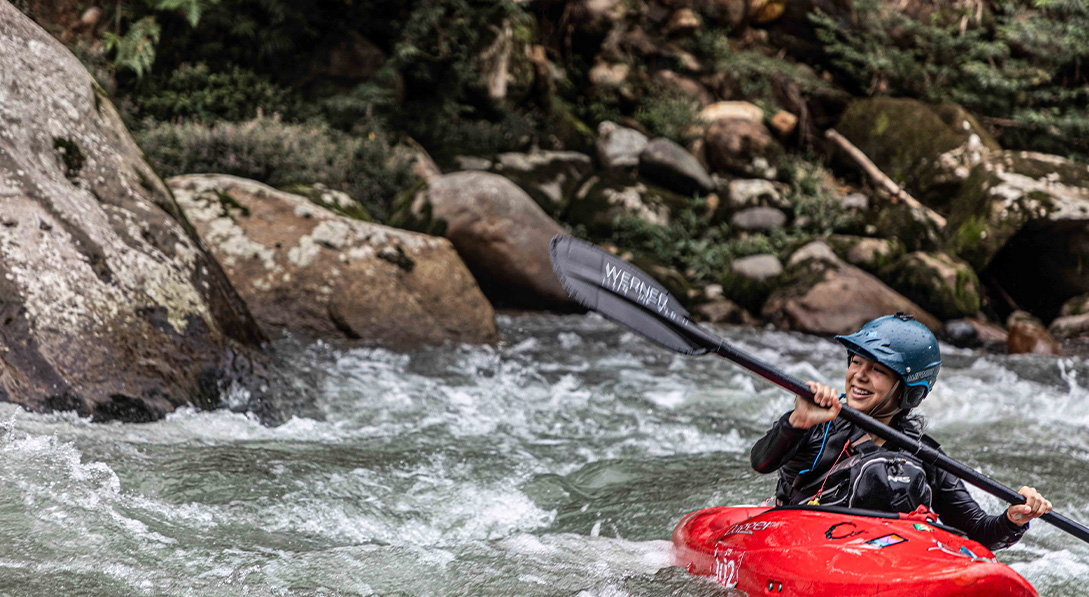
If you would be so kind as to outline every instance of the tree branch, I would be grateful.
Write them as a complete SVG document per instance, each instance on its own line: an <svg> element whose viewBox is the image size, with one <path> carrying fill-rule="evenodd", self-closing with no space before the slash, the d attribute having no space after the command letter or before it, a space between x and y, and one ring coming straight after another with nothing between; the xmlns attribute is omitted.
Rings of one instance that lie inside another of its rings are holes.
<svg viewBox="0 0 1089 597"><path fill-rule="evenodd" d="M902 201L916 210L920 211L940 229L944 229L946 225L946 219L915 199L878 168L862 151L833 129L828 129L825 134L826 138L838 147L843 153L857 164L878 186L886 191L896 200Z"/></svg>

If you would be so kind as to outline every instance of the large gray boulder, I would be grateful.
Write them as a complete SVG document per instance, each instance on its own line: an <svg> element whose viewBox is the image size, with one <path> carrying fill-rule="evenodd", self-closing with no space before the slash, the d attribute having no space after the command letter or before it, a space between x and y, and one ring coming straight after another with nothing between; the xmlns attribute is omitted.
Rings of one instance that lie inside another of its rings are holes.
<svg viewBox="0 0 1089 597"><path fill-rule="evenodd" d="M602 121L598 127L598 136L595 143L600 163L603 169L626 168L633 168L639 165L639 157L650 141L645 135L636 130L621 126L610 121Z"/></svg>
<svg viewBox="0 0 1089 597"><path fill-rule="evenodd" d="M549 260L549 243L552 237L566 232L540 208L525 192L512 182L498 175L484 172L459 172L438 177L412 196L402 198L395 208L394 223L440 235L450 240L479 283L481 288L494 303L506 306L570 309L575 306L555 276Z"/></svg>
<svg viewBox="0 0 1089 597"><path fill-rule="evenodd" d="M0 2L0 195L0 361L0 398L34 410L72 410L99 420L152 421L182 405L217 407L221 388L238 377L264 336L214 259L202 247L166 187L146 162L111 104L79 61L64 47L7 2Z"/></svg>
<svg viewBox="0 0 1089 597"><path fill-rule="evenodd" d="M484 343L496 340L494 312L448 240L343 217L300 196L276 190L261 183L231 176L202 174L173 177L168 182L178 202L262 326L270 332L288 331L298 336L327 340L360 339L398 348L446 342Z"/></svg>

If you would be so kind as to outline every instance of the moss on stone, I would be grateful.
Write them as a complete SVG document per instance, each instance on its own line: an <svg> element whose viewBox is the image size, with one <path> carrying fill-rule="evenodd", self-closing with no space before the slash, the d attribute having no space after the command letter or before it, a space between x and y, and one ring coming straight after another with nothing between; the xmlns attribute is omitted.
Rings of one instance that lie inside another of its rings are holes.
<svg viewBox="0 0 1089 597"><path fill-rule="evenodd" d="M224 213L230 215L232 209L236 210L244 217L248 218L250 215L250 210L245 206L240 203L230 194L219 189L213 189L215 196Z"/></svg>
<svg viewBox="0 0 1089 597"><path fill-rule="evenodd" d="M1039 161L1016 161L1015 152L1006 152L998 156L993 156L974 168L950 203L951 208L947 228L947 247L954 254L970 263L978 271L982 271L1003 246L1028 222L1045 217L1055 207L1055 197L1038 189L1028 190L1017 196L1011 191L997 170L1000 166L1008 171L1034 178L1041 178L1054 170L1039 170L1034 177L1033 167L1041 165ZM1003 185L1007 189L997 195L994 190ZM1078 170L1078 166L1070 166L1071 170ZM1025 168L1027 172L1016 169Z"/></svg>
<svg viewBox="0 0 1089 597"><path fill-rule="evenodd" d="M426 180L420 179L414 185L398 194L394 199L391 205L391 214L388 224L393 227L421 232L435 236L444 236L447 228L447 224L444 220L433 218L431 201L423 201L420 211L416 212L413 206L420 193L426 193L429 186Z"/></svg>
<svg viewBox="0 0 1089 597"><path fill-rule="evenodd" d="M869 98L855 101L846 109L836 129L869 157L882 171L925 203L941 202L948 189L935 184L941 169L936 159L942 154L965 144L972 131L948 125L932 106L915 100L894 98ZM951 108L945 107L942 112L951 114Z"/></svg>
<svg viewBox="0 0 1089 597"><path fill-rule="evenodd" d="M1061 309L1060 315L1065 316L1075 316L1089 313L1089 294L1085 294L1068 300L1063 305Z"/></svg>
<svg viewBox="0 0 1089 597"><path fill-rule="evenodd" d="M852 264L872 273L878 272L894 263L902 257L905 251L904 244L897 237L883 239L869 238L859 236L839 235L833 235L827 238L828 244L839 257ZM851 258L852 252L864 242L880 243L884 245L884 250L871 253L868 258L858 259L856 254L855 259Z"/></svg>
<svg viewBox="0 0 1089 597"><path fill-rule="evenodd" d="M333 200L333 201L327 199L328 190L318 185L295 184L284 187L279 190L304 197L312 203L344 217L365 222L376 222L368 211L360 202L353 200L346 204Z"/></svg>
<svg viewBox="0 0 1089 597"><path fill-rule="evenodd" d="M940 319L947 320L973 316L979 312L981 303L979 278L968 264L941 253L925 253L917 252L905 256L881 272L881 276L890 286Z"/></svg>
<svg viewBox="0 0 1089 597"><path fill-rule="evenodd" d="M969 127L966 132L970 134L976 134L984 147L994 151L1001 151L1001 146L997 141L982 125L976 117L959 105L947 102L931 106L934 112L948 125L955 130L964 130L962 122L968 121Z"/></svg>
<svg viewBox="0 0 1089 597"><path fill-rule="evenodd" d="M75 142L70 139L62 137L54 137L54 148L58 150L65 167L65 176L69 179L73 181L78 178L86 159L79 147Z"/></svg>
<svg viewBox="0 0 1089 597"><path fill-rule="evenodd" d="M877 214L873 223L874 229L879 231L885 237L899 239L909 251L926 251L937 250L943 241L940 234L932 222L903 204L892 204L884 207Z"/></svg>
<svg viewBox="0 0 1089 597"><path fill-rule="evenodd" d="M734 272L728 265L718 282L723 287L723 296L752 312L759 312L761 308L770 295L778 288L782 275L776 278L761 281L748 278Z"/></svg>
<svg viewBox="0 0 1089 597"><path fill-rule="evenodd" d="M610 171L591 177L578 191L568 204L562 219L570 224L582 226L594 235L612 235L616 218L629 216L646 221L649 225L668 225L672 220L673 216L692 204L693 199L641 181L625 171ZM638 206L626 207L610 201L610 196L621 192L638 194ZM647 213L660 213L663 221L654 221Z"/></svg>
<svg viewBox="0 0 1089 597"><path fill-rule="evenodd" d="M553 96L551 103L551 132L565 149L586 152L594 151L595 133L588 125L579 118L569 104L558 97Z"/></svg>

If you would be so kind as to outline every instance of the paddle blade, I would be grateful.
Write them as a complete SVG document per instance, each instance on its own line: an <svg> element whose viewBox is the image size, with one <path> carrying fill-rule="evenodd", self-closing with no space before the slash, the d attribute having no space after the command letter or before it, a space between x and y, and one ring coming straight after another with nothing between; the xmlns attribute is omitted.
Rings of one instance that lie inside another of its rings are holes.
<svg viewBox="0 0 1089 597"><path fill-rule="evenodd" d="M625 326L668 349L690 355L706 354L710 348L689 335L684 330L696 327L689 322L689 313L663 288L648 275L630 264L589 243L558 234L552 240L550 246L550 259L557 277L570 296L581 305Z"/></svg>

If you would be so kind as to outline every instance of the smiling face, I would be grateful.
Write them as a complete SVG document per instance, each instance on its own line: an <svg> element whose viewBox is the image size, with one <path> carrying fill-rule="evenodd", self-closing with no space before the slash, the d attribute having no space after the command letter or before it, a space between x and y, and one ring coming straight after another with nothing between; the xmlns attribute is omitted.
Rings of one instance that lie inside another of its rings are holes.
<svg viewBox="0 0 1089 597"><path fill-rule="evenodd" d="M848 369L846 375L846 393L848 405L862 412L881 419L890 418L897 410L896 406L899 402L898 397L892 397L882 408L880 413L871 413L896 386L899 379L898 375L890 369L880 364L855 354L851 354Z"/></svg>

